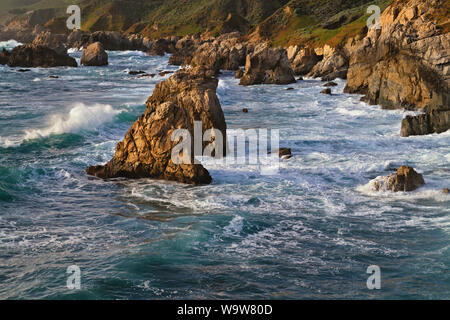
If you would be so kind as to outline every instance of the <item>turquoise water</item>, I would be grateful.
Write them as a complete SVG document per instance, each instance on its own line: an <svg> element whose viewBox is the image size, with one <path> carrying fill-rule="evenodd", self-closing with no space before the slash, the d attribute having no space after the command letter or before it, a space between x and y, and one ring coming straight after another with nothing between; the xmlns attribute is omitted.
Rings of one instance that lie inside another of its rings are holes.
<svg viewBox="0 0 450 320"><path fill-rule="evenodd" d="M139 52L110 52L109 67L34 69L25 73L0 65L0 299L87 299L246 298L256 299L407 298L450 298L450 196L442 193L441 188L450 186L450 133L420 137L400 138L399 133L404 111L387 111L359 102L359 96L341 94L346 82L340 80L333 96L318 94L322 89L320 81L308 79L289 86L263 86L241 87L231 73L221 74L218 92L229 129L267 128L280 129L280 146L292 148L294 158L281 161L279 175L264 176L253 166L228 167L209 161L204 163L214 179L213 185L196 187L151 180L106 182L86 176L84 170L91 165L104 163L113 156L116 144L145 108L144 103L162 77L142 79L127 74L127 70L142 70L155 73L159 70L177 70L167 65L168 57L148 57ZM371 191L370 181L380 175L387 175L404 163L424 174L427 186L408 194ZM381 290L371 291L366 288L366 268L377 264L381 269ZM81 290L68 290L66 268L75 264L81 268ZM79 60L81 53L70 53ZM249 114L242 113L242 108L249 108Z"/></svg>

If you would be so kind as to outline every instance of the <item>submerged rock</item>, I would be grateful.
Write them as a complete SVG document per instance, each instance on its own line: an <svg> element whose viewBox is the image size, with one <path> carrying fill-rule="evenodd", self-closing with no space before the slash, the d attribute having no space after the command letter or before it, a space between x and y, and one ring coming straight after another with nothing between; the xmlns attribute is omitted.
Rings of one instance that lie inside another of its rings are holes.
<svg viewBox="0 0 450 320"><path fill-rule="evenodd" d="M338 86L338 84L334 82L327 82L327 83L323 85L326 87L331 87Z"/></svg>
<svg viewBox="0 0 450 320"><path fill-rule="evenodd" d="M212 180L207 170L200 164L194 164L195 150L191 150L191 164L174 164L171 157L172 150L179 142L171 140L172 133L178 129L187 129L194 139L194 120L202 121L202 132L214 128L222 132L223 137L226 137L226 125L223 112L216 94L218 80L205 70L191 69L181 69L166 80L158 84L146 103L147 109L132 126L122 142L118 143L114 157L105 166L95 166L87 169L87 174L103 178L109 178L122 177L135 179L140 178L149 178L171 180L191 184L209 184ZM226 151L226 143L224 143L223 155ZM209 145L205 141L204 146Z"/></svg>
<svg viewBox="0 0 450 320"><path fill-rule="evenodd" d="M81 64L87 66L103 66L108 65L108 56L105 50L103 45L99 42L94 42L96 43L91 44L85 49L83 51L81 60Z"/></svg>
<svg viewBox="0 0 450 320"><path fill-rule="evenodd" d="M255 48L253 53L247 55L245 68L245 72L240 81L240 85L271 84L288 84L296 82L293 71L288 60L286 50L282 48L273 49L264 44Z"/></svg>
<svg viewBox="0 0 450 320"><path fill-rule="evenodd" d="M425 184L425 182L422 175L418 173L411 167L405 166L401 166L397 171L397 173L375 180L373 184L373 187L375 191L389 190L395 192L408 192L413 191L419 188Z"/></svg>
<svg viewBox="0 0 450 320"><path fill-rule="evenodd" d="M11 67L45 67L43 68L64 66L77 67L76 60L72 58L66 54L59 54L53 50L47 47L40 45L31 44L27 44L16 47L10 52L9 57L7 64Z"/></svg>
<svg viewBox="0 0 450 320"><path fill-rule="evenodd" d="M319 93L330 95L332 94L332 92L330 88L328 88L323 90Z"/></svg>

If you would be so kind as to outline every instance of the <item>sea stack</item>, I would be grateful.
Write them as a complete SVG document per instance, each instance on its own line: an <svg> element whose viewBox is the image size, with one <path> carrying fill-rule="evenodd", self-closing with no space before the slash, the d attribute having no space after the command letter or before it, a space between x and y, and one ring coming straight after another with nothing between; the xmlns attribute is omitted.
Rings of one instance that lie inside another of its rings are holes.
<svg viewBox="0 0 450 320"><path fill-rule="evenodd" d="M187 129L194 139L194 121L202 121L202 134L209 129L218 129L226 138L226 125L224 115L216 93L218 80L213 77L214 71L192 68L180 70L166 80L158 84L146 103L147 109L132 126L125 136L124 140L118 143L114 157L104 166L94 166L87 169L87 174L102 178L111 178L122 177L135 179L140 178L151 178L176 181L189 184L208 184L213 181L209 173L201 164L194 164L194 144L191 140L191 164L175 164L171 158L172 150L180 142L171 140L173 132L178 129ZM226 141L224 141L224 154L226 150ZM208 144L204 142L204 147Z"/></svg>

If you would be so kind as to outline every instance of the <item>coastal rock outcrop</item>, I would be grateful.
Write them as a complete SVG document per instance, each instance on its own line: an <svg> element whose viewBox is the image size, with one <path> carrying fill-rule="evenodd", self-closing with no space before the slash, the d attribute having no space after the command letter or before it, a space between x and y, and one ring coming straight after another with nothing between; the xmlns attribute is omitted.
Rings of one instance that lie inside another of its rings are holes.
<svg viewBox="0 0 450 320"><path fill-rule="evenodd" d="M316 65L321 59L316 53L314 49L307 47L296 50L297 46L288 50L288 59L291 61L291 65L295 75L305 75L309 73Z"/></svg>
<svg viewBox="0 0 450 320"><path fill-rule="evenodd" d="M40 33L34 38L33 43L33 44L38 45L42 45L47 47L57 52L57 53L62 55L67 54L67 49L65 45L66 39L67 41L67 36L63 34L53 34L49 31L45 31Z"/></svg>
<svg viewBox="0 0 450 320"><path fill-rule="evenodd" d="M100 42L96 42L96 43L91 44L86 48L83 51L81 60L81 64L87 66L103 66L108 65L108 56L103 46Z"/></svg>
<svg viewBox="0 0 450 320"><path fill-rule="evenodd" d="M246 57L245 72L240 81L240 85L269 84L288 84L296 82L292 68L288 59L286 50L282 48L271 49L266 43L255 47L253 52Z"/></svg>
<svg viewBox="0 0 450 320"><path fill-rule="evenodd" d="M172 141L171 136L176 129L187 129L194 138L194 121L202 121L202 133L209 129L218 129L226 138L226 125L223 112L216 94L218 81L209 70L189 68L180 70L166 80L158 84L146 103L147 109L132 126L125 136L124 140L117 145L114 157L105 166L95 166L87 169L87 174L103 178L114 178L118 177L133 178L149 178L169 180L192 184L209 184L212 180L207 170L200 164L194 164L195 149L191 149L190 156L191 164L176 164L172 161L171 154L178 141ZM226 147L224 142L224 155ZM205 147L208 142L203 142Z"/></svg>
<svg viewBox="0 0 450 320"><path fill-rule="evenodd" d="M346 79L349 62L347 57L343 50L338 49L332 47L328 45L325 45L323 51L323 59L315 65L312 69L308 74L308 76L313 78L322 77L322 80L327 81L331 81L338 78Z"/></svg>
<svg viewBox="0 0 450 320"><path fill-rule="evenodd" d="M43 68L64 66L77 67L77 64L75 60L66 54L59 54L53 50L47 47L40 45L31 44L27 44L16 47L10 52L7 64L11 67L45 67Z"/></svg>
<svg viewBox="0 0 450 320"><path fill-rule="evenodd" d="M431 108L435 110L450 105L450 91L449 87L450 71L450 34L443 32L435 20L442 8L450 8L447 0L411 0L403 1L397 0L384 11L380 18L381 30L371 29L351 57L348 75L348 81L345 92L365 94L366 101L373 104L379 104L387 108L427 109Z"/></svg>
<svg viewBox="0 0 450 320"><path fill-rule="evenodd" d="M448 110L433 110L423 114L415 116L409 116L405 117L402 121L401 132L401 136L405 137L417 135L425 135L435 133L442 133L450 129L450 106Z"/></svg>
<svg viewBox="0 0 450 320"><path fill-rule="evenodd" d="M404 192L408 192L413 191L419 188L425 184L425 182L422 175L418 173L411 167L405 166L401 166L396 173L385 177L381 177L374 180L372 186L375 191L383 191Z"/></svg>
<svg viewBox="0 0 450 320"><path fill-rule="evenodd" d="M220 69L234 71L239 69L239 67L245 64L247 51L246 45L239 40L240 34L236 32L236 33L227 34L220 36L212 41L206 41L195 51L189 64L194 67L203 67L207 69L213 70L217 73Z"/></svg>

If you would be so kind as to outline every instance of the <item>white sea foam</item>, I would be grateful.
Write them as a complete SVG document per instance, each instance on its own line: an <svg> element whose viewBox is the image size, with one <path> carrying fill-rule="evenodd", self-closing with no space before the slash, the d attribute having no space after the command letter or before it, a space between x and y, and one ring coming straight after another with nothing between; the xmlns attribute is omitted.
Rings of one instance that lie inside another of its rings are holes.
<svg viewBox="0 0 450 320"><path fill-rule="evenodd" d="M89 106L82 103L78 103L73 106L68 115L53 115L49 121L50 125L48 127L41 129L26 130L24 140L35 139L45 137L54 134L60 134L74 132L78 132L82 130L89 130L96 129L105 123L112 122L115 116L121 112L114 109L109 105L96 104Z"/></svg>
<svg viewBox="0 0 450 320"><path fill-rule="evenodd" d="M10 40L6 41L1 41L0 44L0 49L4 48L7 49L12 49L20 45L22 45L22 43L18 42L15 40Z"/></svg>

